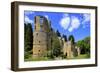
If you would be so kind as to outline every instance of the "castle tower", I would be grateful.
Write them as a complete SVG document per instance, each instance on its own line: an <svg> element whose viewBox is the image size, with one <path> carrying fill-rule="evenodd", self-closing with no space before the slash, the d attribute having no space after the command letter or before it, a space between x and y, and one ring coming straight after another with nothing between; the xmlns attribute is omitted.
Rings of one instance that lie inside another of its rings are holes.
<svg viewBox="0 0 100 73"><path fill-rule="evenodd" d="M74 46L71 41L68 41L67 44L67 58L73 58L74 52Z"/></svg>
<svg viewBox="0 0 100 73"><path fill-rule="evenodd" d="M71 41L70 41L65 42L64 40L63 52L64 55L68 58L73 58L74 54L74 46Z"/></svg>
<svg viewBox="0 0 100 73"><path fill-rule="evenodd" d="M33 57L42 57L46 56L48 47L48 22L46 18L42 16L36 16L34 19L34 26L33 39Z"/></svg>

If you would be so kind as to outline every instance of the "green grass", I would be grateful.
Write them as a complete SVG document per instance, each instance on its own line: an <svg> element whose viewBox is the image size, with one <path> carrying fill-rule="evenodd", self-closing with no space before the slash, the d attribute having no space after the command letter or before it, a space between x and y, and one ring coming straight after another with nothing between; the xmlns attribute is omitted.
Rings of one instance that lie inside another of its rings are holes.
<svg viewBox="0 0 100 73"><path fill-rule="evenodd" d="M46 57L34 58L30 57L30 58L24 60L27 61L46 61L50 60Z"/></svg>
<svg viewBox="0 0 100 73"><path fill-rule="evenodd" d="M84 55L80 55L74 58L80 59L85 58L89 58L91 57L87 54L82 54Z"/></svg>
<svg viewBox="0 0 100 73"><path fill-rule="evenodd" d="M42 57L36 58L32 58L32 56L27 59L25 59L23 60L27 62L28 61L47 61L54 60L49 58L50 57ZM90 55L88 54L79 54L81 55L71 58L66 58L67 60L74 59L85 59L90 58Z"/></svg>
<svg viewBox="0 0 100 73"><path fill-rule="evenodd" d="M88 54L80 54L79 56L71 58L66 58L69 59L85 59L90 58L90 55Z"/></svg>

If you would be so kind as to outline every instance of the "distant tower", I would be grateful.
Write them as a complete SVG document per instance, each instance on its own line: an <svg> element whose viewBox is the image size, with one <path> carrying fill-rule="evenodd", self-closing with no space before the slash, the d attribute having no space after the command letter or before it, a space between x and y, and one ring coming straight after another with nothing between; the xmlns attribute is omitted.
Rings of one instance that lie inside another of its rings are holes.
<svg viewBox="0 0 100 73"><path fill-rule="evenodd" d="M71 41L68 41L67 44L67 58L73 58L74 56L74 43L73 45Z"/></svg>
<svg viewBox="0 0 100 73"><path fill-rule="evenodd" d="M33 57L42 57L47 55L47 51L48 47L49 43L48 45L48 36L49 30L48 21L45 17L41 16L35 16L34 21L34 26L33 39Z"/></svg>
<svg viewBox="0 0 100 73"><path fill-rule="evenodd" d="M73 45L71 41L66 41L68 42L64 41L64 38L63 40L64 44L63 49L63 54L68 58L73 58L74 56L74 43Z"/></svg>

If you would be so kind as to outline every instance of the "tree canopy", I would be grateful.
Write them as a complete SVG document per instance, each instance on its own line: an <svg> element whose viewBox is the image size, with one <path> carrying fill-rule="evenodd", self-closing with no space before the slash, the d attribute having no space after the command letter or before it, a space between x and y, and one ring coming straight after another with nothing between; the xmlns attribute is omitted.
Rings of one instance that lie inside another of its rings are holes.
<svg viewBox="0 0 100 73"><path fill-rule="evenodd" d="M28 58L28 54L29 56L31 49L32 51L33 43L33 36L32 25L29 23L26 24L25 22L24 27L24 48L25 52L24 50L25 54L25 58Z"/></svg>
<svg viewBox="0 0 100 73"><path fill-rule="evenodd" d="M59 33L58 29L56 33L58 37L61 37L60 32Z"/></svg>
<svg viewBox="0 0 100 73"><path fill-rule="evenodd" d="M90 53L90 37L88 37L84 38L84 39L77 42L77 46L80 47L81 51L82 54L86 53Z"/></svg>
<svg viewBox="0 0 100 73"><path fill-rule="evenodd" d="M75 42L74 36L72 35L70 35L68 39L70 41L74 44Z"/></svg>
<svg viewBox="0 0 100 73"><path fill-rule="evenodd" d="M67 40L67 36L63 34L63 37L66 42Z"/></svg>

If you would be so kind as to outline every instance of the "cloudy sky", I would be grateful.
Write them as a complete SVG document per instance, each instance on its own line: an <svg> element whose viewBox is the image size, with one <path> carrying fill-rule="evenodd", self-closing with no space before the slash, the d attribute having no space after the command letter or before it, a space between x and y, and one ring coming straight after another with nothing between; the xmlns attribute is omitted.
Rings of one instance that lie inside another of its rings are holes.
<svg viewBox="0 0 100 73"><path fill-rule="evenodd" d="M81 13L68 13L58 12L60 13L56 12L43 12L29 11L24 11L24 22L27 23L31 23L33 28L33 32L34 30L34 18L36 15L40 15L45 16L50 22L51 20L51 25L54 30L56 31L57 30L62 34L68 35L66 36L68 37L69 35L73 35L75 37L75 41L81 40L82 39L88 36L90 36L90 14L83 13L85 14Z"/></svg>

